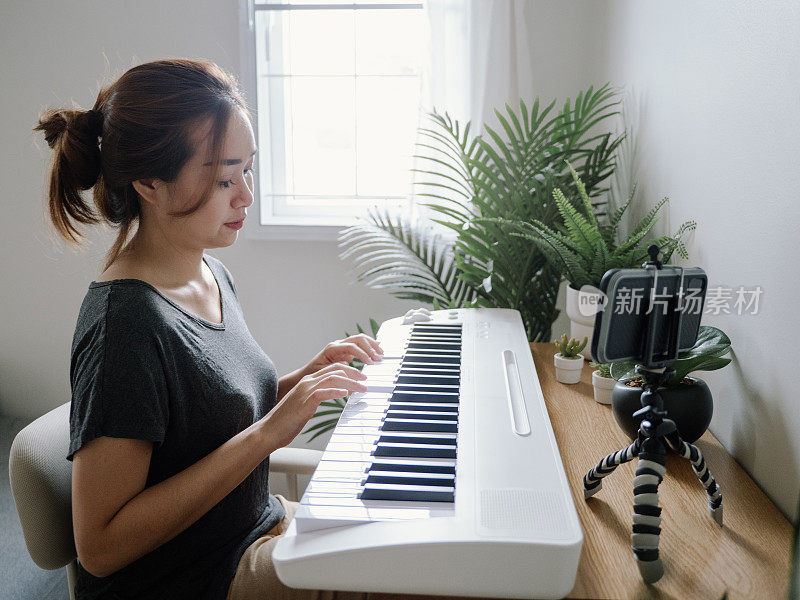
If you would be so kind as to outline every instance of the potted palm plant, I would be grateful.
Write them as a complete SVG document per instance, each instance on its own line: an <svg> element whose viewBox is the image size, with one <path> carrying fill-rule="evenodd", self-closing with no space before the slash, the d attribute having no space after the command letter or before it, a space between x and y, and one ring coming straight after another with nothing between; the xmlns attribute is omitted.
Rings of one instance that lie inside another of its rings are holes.
<svg viewBox="0 0 800 600"><path fill-rule="evenodd" d="M716 327L701 326L696 343L691 349L680 353L672 365L676 373L658 390L669 418L674 421L681 436L688 443L694 442L704 433L711 421L713 413L713 399L707 384L700 378L688 376L695 371L712 371L722 368L731 362L731 358L724 357L731 349L731 342L727 335ZM612 395L612 408L615 418L622 429L632 439L636 438L642 417L631 416L641 407L642 378L634 371L635 364L628 362L616 362L611 365L611 375L616 381Z"/></svg>
<svg viewBox="0 0 800 600"><path fill-rule="evenodd" d="M567 163L580 199L578 206L573 205L560 188L553 189L553 198L563 223L555 226L536 219L529 222L504 220L515 230L510 234L533 242L549 260L551 264L556 265L568 280L566 309L571 321L571 336L576 337L586 336L589 340L587 348L591 348L594 320L600 305L599 284L608 269L638 267L648 259L647 247L655 243L663 254L662 262L667 263L675 250L682 258L689 258L682 238L688 232L696 228L696 221L685 221L672 236L662 236L650 241L645 240L655 222L660 210L669 199L665 197L659 201L633 229L627 239L619 240L618 227L635 194L636 185L625 203L604 223L596 216L593 204L578 173ZM590 358L588 349L583 354L586 359Z"/></svg>
<svg viewBox="0 0 800 600"><path fill-rule="evenodd" d="M542 107L537 97L531 105L520 100L518 109L507 105L496 113L500 127L483 126L483 135L472 135L475 128L450 118L447 113L431 112L429 125L421 128L418 152L420 181L415 182L416 196L433 212L433 221L414 221L396 214L371 210L366 220L342 231L339 237L342 259L353 259L357 279L372 288L387 290L397 297L445 306L514 308L520 312L530 341L550 340L552 324L560 312L555 306L562 275L557 265L551 263L541 249L524 239L509 237L502 224L479 221L483 218L502 218L527 222L535 220L556 228L560 213L552 201L553 188L559 187L570 197L577 197L566 160L575 166L598 214L606 211L604 183L614 171L616 150L625 135L597 134L597 129L616 113L617 93L607 84L597 89L590 87L554 110L555 101Z"/></svg>

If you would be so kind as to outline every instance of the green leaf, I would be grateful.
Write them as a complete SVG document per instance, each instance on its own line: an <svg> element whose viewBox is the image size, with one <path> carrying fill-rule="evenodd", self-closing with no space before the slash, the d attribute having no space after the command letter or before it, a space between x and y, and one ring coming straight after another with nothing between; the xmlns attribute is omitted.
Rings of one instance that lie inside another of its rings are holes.
<svg viewBox="0 0 800 600"><path fill-rule="evenodd" d="M380 324L373 318L369 319L373 337L377 336L378 332L380 328Z"/></svg>
<svg viewBox="0 0 800 600"><path fill-rule="evenodd" d="M636 363L624 361L612 362L610 370L612 378L618 381L630 378L637 376L635 369Z"/></svg>
<svg viewBox="0 0 800 600"><path fill-rule="evenodd" d="M725 333L716 327L710 326L700 326L696 342L690 350L682 352L678 355L678 360L691 359L700 356L718 357L723 355L730 351L731 347L731 341Z"/></svg>
<svg viewBox="0 0 800 600"><path fill-rule="evenodd" d="M732 359L726 358L707 356L698 356L693 358L680 361L675 361L673 365L675 369L675 374L667 383L667 385L676 385L686 376L695 371L710 371L719 369L724 367L730 363Z"/></svg>

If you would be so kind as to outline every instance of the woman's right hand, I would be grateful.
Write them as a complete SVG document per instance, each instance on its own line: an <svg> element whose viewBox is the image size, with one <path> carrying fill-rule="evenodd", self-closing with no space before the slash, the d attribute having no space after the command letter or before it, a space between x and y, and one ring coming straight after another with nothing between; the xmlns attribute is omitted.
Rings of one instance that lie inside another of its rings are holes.
<svg viewBox="0 0 800 600"><path fill-rule="evenodd" d="M267 444L274 449L288 445L301 431L304 426L313 415L322 401L342 398L354 392L366 392L367 388L362 382L367 378L359 370L341 363L335 363L325 367L310 375L305 376L275 405L271 411L260 420L262 430Z"/></svg>

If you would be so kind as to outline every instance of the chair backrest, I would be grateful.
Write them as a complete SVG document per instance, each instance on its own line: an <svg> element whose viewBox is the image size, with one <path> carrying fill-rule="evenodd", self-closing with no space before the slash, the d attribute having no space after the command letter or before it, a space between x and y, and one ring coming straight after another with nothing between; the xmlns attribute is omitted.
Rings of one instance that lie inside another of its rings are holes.
<svg viewBox="0 0 800 600"><path fill-rule="evenodd" d="M27 548L32 559L41 568L51 570L66 566L76 557L71 514L71 485L72 463L66 459L69 448L69 424L70 402L66 402L32 422L18 433L13 442L9 460L9 473L11 486Z"/></svg>

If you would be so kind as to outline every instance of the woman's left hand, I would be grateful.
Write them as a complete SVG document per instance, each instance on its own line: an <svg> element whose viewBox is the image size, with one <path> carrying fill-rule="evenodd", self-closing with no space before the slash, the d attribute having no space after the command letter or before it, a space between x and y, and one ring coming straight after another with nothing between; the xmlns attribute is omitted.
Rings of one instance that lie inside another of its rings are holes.
<svg viewBox="0 0 800 600"><path fill-rule="evenodd" d="M383 351L379 343L373 338L363 333L328 343L312 360L305 369L305 373L313 373L333 363L340 363L349 364L354 358L366 364L373 364L381 359Z"/></svg>

